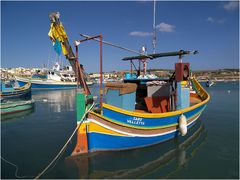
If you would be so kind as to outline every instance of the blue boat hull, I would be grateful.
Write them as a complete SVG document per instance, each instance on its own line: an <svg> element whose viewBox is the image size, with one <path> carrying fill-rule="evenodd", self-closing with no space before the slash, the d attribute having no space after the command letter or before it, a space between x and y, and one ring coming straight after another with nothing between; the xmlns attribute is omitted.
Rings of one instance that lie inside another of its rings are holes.
<svg viewBox="0 0 240 180"><path fill-rule="evenodd" d="M6 85L4 84L1 85L1 102L7 101L10 100L30 100L31 98L31 84L29 83L25 83L27 84L21 85L19 83L20 87L6 87Z"/></svg>
<svg viewBox="0 0 240 180"><path fill-rule="evenodd" d="M49 84L45 83L47 84L40 83L42 84L38 83L31 82L32 84L32 89L72 89L77 88L77 85L73 85L69 84L70 85L66 84ZM21 86L25 84L26 84L26 82L18 80L18 82Z"/></svg>
<svg viewBox="0 0 240 180"><path fill-rule="evenodd" d="M167 141L180 135L179 130L178 130L165 134L153 137L140 137L124 136L120 136L107 134L95 132L88 133L88 144L89 152L102 151L122 150L140 148L153 145ZM196 122L197 119L188 125L188 129L192 127Z"/></svg>
<svg viewBox="0 0 240 180"><path fill-rule="evenodd" d="M20 100L18 99L23 100L27 100L31 99L31 90L28 91L23 93L15 94L7 93L3 93L2 95L2 99L1 99L2 101L9 100Z"/></svg>
<svg viewBox="0 0 240 180"><path fill-rule="evenodd" d="M169 126L178 124L179 118L181 114L177 114L172 116L162 117L155 117L157 118L149 117L150 118L138 116L137 112L135 116L134 117L134 113L132 113L133 115L121 112L116 110L117 111L113 110L118 108L104 104L103 105L103 116L107 117L109 120L115 123L125 126L136 128L141 128L145 129L152 128L158 128L164 126ZM187 120L199 114L205 109L206 105L207 104L203 104L203 105L197 108L190 111L185 112L184 115L186 116Z"/></svg>

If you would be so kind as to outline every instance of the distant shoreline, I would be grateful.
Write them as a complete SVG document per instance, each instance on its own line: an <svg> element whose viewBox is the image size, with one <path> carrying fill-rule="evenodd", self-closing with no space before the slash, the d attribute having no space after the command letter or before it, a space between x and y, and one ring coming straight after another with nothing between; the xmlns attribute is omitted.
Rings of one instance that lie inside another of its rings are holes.
<svg viewBox="0 0 240 180"><path fill-rule="evenodd" d="M199 82L206 82L210 80L214 82L228 82L226 81L234 82L239 81L240 77L239 69L218 69L220 70L216 70L208 71L207 70L201 71L192 71L192 74L197 78ZM1 79L9 79L14 78L15 74L17 76L27 76L29 77L37 72L39 72L43 70L43 68L27 68L19 67L17 68L0 68L1 75ZM169 69L150 69L146 71L148 72L147 73L155 75L158 77L163 78L170 78L175 70ZM120 71L116 71L104 72L103 75L104 79L108 79L115 80L123 79L125 75L125 73L130 72L129 70L124 70ZM99 72L95 72L97 73L87 73L87 76L91 79L98 79L100 76ZM134 73L138 73L135 71L131 72Z"/></svg>

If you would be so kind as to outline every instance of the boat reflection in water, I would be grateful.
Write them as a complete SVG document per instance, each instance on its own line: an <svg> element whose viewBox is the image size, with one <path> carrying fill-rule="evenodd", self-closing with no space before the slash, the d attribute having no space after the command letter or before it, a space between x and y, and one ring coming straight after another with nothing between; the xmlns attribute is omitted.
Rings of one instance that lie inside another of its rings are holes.
<svg viewBox="0 0 240 180"><path fill-rule="evenodd" d="M34 97L35 101L41 102L46 104L51 112L58 113L60 113L64 111L75 111L75 89L71 89L73 90L54 90L44 91L34 91Z"/></svg>
<svg viewBox="0 0 240 180"><path fill-rule="evenodd" d="M100 152L95 154L74 156L68 157L65 161L65 165L64 172L66 173L66 177L73 178L142 178L152 178L153 174L157 172L157 178L161 177L165 178L173 173L173 169L168 167L176 166L174 173L186 165L189 161L196 153L201 146L200 146L205 140L207 136L207 133L201 121L198 121L189 131L187 136L183 137L178 137L167 142L163 143L150 147L137 149L133 150L114 152Z"/></svg>
<svg viewBox="0 0 240 180"><path fill-rule="evenodd" d="M1 121L3 121L13 119L18 120L27 116L33 113L35 109L35 108L34 104L33 107L31 109L20 112L15 113L11 114L9 114L1 115Z"/></svg>

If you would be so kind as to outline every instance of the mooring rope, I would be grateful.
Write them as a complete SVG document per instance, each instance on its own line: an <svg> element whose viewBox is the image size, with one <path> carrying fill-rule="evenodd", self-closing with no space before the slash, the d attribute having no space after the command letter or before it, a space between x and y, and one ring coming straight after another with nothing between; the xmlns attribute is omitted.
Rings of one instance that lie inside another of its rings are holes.
<svg viewBox="0 0 240 180"><path fill-rule="evenodd" d="M19 179L24 178L32 178L35 176L20 176L18 175L18 171L19 169L17 165L7 160L1 156L1 159L5 162L15 167L16 168L15 173L15 177L17 178L21 178Z"/></svg>
<svg viewBox="0 0 240 180"><path fill-rule="evenodd" d="M93 103L90 108L86 111L85 112L83 116L80 121L80 122L75 129L72 134L69 138L65 144L59 152L55 157L43 171L37 175L34 179L39 179L39 177L41 177L48 169L58 158L61 154L66 148L68 144L71 140L74 135L79 128L83 121L83 120L87 114L93 107L95 103Z"/></svg>

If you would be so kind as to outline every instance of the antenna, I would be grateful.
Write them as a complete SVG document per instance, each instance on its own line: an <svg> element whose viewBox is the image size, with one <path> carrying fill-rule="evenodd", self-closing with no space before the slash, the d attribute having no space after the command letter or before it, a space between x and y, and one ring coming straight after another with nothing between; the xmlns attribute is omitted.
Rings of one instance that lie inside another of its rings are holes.
<svg viewBox="0 0 240 180"><path fill-rule="evenodd" d="M153 17L153 43L152 41L153 47L153 52L155 55L156 47L156 0L154 0L154 4Z"/></svg>

